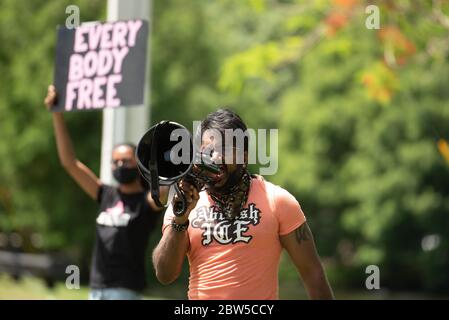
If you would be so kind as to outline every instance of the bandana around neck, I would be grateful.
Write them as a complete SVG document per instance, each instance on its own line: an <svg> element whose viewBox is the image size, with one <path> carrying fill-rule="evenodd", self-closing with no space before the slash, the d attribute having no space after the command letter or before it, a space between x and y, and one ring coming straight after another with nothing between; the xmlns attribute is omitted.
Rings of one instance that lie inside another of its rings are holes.
<svg viewBox="0 0 449 320"><path fill-rule="evenodd" d="M239 182L234 186L226 194L214 192L210 189L208 189L208 193L212 199L215 203L215 207L228 219L232 219L239 215L241 210L247 201L250 187L251 183L251 176L247 169L244 167L242 176Z"/></svg>

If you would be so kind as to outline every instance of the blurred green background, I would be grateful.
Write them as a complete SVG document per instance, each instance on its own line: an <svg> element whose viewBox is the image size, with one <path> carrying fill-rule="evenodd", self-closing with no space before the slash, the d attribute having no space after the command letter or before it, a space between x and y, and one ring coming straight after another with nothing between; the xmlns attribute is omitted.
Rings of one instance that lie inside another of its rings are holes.
<svg viewBox="0 0 449 320"><path fill-rule="evenodd" d="M200 120L209 112L226 105L237 111L251 128L279 129L279 170L267 179L286 188L298 199L314 233L318 249L337 298L381 299L415 297L449 297L449 151L446 140L449 136L449 1L279 0L222 0L204 1L154 0L151 27L151 123L168 118L190 127L193 120ZM21 250L28 252L65 252L81 266L85 285L93 241L96 206L65 173L58 160L50 115L43 105L47 87L53 80L56 25L66 23L65 8L72 3L80 7L81 21L106 20L106 1L1 0L0 7L0 231L4 238L13 233L22 237ZM78 157L99 174L101 140L101 111L65 114ZM74 299L87 297L87 289L70 291L61 282L48 289L40 278L24 278L16 281L3 273L0 277L0 298ZM306 298L296 271L287 256L283 256L280 269L281 299ZM147 298L185 298L189 271L185 268L182 277L171 287L160 286L150 271ZM365 289L365 267L373 264L379 266L381 291ZM369 15L364 10L371 3L380 8L380 30L369 29L364 25ZM149 254L161 235L159 226L151 238ZM148 271L153 269L148 257Z"/></svg>

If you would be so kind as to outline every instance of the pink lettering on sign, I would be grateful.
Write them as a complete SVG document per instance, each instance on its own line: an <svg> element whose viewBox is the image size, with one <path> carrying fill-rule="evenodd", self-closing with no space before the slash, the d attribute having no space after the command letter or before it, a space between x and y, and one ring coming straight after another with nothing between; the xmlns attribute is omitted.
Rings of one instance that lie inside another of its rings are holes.
<svg viewBox="0 0 449 320"><path fill-rule="evenodd" d="M141 27L142 25L142 21L138 20L136 21L128 21L128 25L130 36L129 34L128 41L128 45L129 47L133 47L135 44L137 33Z"/></svg>
<svg viewBox="0 0 449 320"><path fill-rule="evenodd" d="M115 86L116 84L121 82L122 80L122 76L120 75L113 75L108 78L107 87L107 93L106 102L108 106L113 107L118 107L120 104L120 100L116 98L115 99L117 92Z"/></svg>
<svg viewBox="0 0 449 320"><path fill-rule="evenodd" d="M89 29L89 50L94 50L98 47L102 33L102 29L101 25L97 25L90 28Z"/></svg>
<svg viewBox="0 0 449 320"><path fill-rule="evenodd" d="M79 83L78 95L77 108L80 109L85 109L83 108L89 109L91 106L91 97L93 89L93 87L92 80L88 79L82 79Z"/></svg>
<svg viewBox="0 0 449 320"><path fill-rule="evenodd" d="M84 35L88 29L89 28L85 27L81 26L82 27L77 28L75 32L75 36L74 49L75 52L83 52L87 50L88 48L87 44L85 42Z"/></svg>
<svg viewBox="0 0 449 320"><path fill-rule="evenodd" d="M123 60L129 52L129 49L126 47L119 49L113 49L112 52L114 59L115 63L114 64L114 73L120 73L122 69Z"/></svg>
<svg viewBox="0 0 449 320"><path fill-rule="evenodd" d="M76 81L82 78L83 76L83 56L79 54L72 54L70 58L69 67L69 76L68 74L69 81Z"/></svg>
<svg viewBox="0 0 449 320"><path fill-rule="evenodd" d="M126 36L128 32L128 30L126 22L118 22L114 24L114 27L112 39L112 45L117 48L119 47L123 47L127 45L127 41Z"/></svg>
<svg viewBox="0 0 449 320"><path fill-rule="evenodd" d="M65 110L70 111L72 110L73 104L77 96L76 91L75 91L78 87L79 86L79 82L77 81L68 82L68 83L66 87L66 93Z"/></svg>
<svg viewBox="0 0 449 320"><path fill-rule="evenodd" d="M87 109L109 107L118 107L121 103L118 93L117 87L122 83L122 72L125 61L129 53L131 48L135 46L138 34L143 24L141 20L135 20L131 21L121 21L102 24L95 24L83 25L75 30L73 53L69 60L68 81L66 85L66 93L65 110L70 111L75 108L80 110Z"/></svg>
<svg viewBox="0 0 449 320"><path fill-rule="evenodd" d="M112 37L110 33L113 29L111 24L105 24L102 26L101 43L100 45L102 49L109 49L112 47L112 43L111 38Z"/></svg>
<svg viewBox="0 0 449 320"><path fill-rule="evenodd" d="M109 73L112 68L114 64L114 60L112 55L111 55L109 51L101 50L100 50L98 54L98 66L97 75L101 77Z"/></svg>
<svg viewBox="0 0 449 320"><path fill-rule="evenodd" d="M98 66L98 60L97 56L98 56L97 52L93 51L89 51L84 57L83 70L83 75L88 78L92 77L96 74Z"/></svg>
<svg viewBox="0 0 449 320"><path fill-rule="evenodd" d="M103 86L107 83L107 78L105 77L98 77L94 79L93 98L92 102L94 106L98 108L102 108L105 106L105 102L104 98L102 98L104 94Z"/></svg>
<svg viewBox="0 0 449 320"><path fill-rule="evenodd" d="M118 74L114 74L107 77L97 77L93 79L83 79L79 81L73 81L68 83L66 87L66 92L65 111L71 111L76 104L76 109L80 110L87 109L109 107L119 107L121 102L117 95L117 84L121 83L122 79L122 76Z"/></svg>

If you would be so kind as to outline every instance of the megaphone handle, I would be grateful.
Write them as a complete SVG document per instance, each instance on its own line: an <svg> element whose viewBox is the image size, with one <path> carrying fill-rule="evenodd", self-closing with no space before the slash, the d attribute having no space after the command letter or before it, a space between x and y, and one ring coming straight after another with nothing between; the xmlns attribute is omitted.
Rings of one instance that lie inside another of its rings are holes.
<svg viewBox="0 0 449 320"><path fill-rule="evenodd" d="M158 207L159 207L163 208L164 206L161 202L159 196L160 198L159 187L159 186L158 183L156 187L153 186L151 189L151 194L152 198Z"/></svg>
<svg viewBox="0 0 449 320"><path fill-rule="evenodd" d="M187 200L184 194L185 193L181 191L178 186L176 182L174 185L174 187L176 192L179 198L181 198L181 200L175 201L173 205L173 212L175 216L181 216L185 214L187 207Z"/></svg>

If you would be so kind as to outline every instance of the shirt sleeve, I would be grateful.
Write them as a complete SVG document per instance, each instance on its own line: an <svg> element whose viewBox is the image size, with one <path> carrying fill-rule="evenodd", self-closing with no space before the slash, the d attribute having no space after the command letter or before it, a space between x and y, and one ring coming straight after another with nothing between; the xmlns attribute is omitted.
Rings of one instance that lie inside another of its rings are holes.
<svg viewBox="0 0 449 320"><path fill-rule="evenodd" d="M291 232L296 229L303 224L307 220L302 210L300 205L294 196L290 194L287 190L277 187L275 202L275 214L278 218L279 224L279 235L285 235Z"/></svg>

